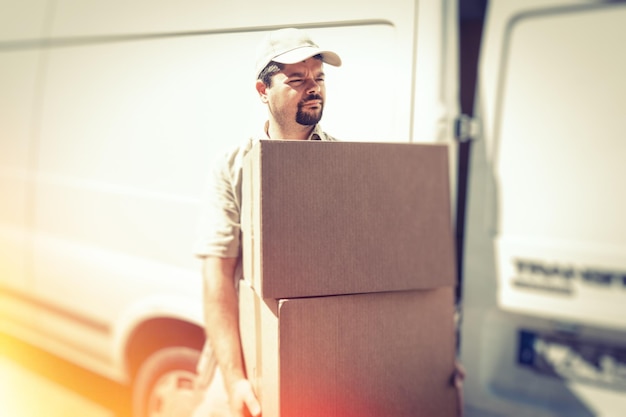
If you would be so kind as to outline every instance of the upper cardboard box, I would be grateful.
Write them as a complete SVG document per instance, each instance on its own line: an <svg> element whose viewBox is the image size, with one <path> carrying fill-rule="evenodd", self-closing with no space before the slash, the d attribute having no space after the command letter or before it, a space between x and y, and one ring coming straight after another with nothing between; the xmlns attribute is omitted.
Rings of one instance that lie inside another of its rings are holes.
<svg viewBox="0 0 626 417"><path fill-rule="evenodd" d="M244 276L263 298L287 298L422 289L453 285L455 276L449 195L447 146L436 144L407 144L264 140L255 144L246 158L243 175L243 202L242 217L244 256Z"/></svg>

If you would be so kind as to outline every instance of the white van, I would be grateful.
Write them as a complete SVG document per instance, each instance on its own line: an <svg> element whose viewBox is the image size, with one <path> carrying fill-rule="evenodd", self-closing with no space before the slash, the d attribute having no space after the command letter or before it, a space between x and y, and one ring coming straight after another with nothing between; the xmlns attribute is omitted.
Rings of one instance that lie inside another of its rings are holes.
<svg viewBox="0 0 626 417"><path fill-rule="evenodd" d="M459 67L457 11L475 7L481 17L482 1L390 0L384 2L320 1L310 4L275 1L162 0L156 1L2 0L0 8L0 329L97 373L133 387L137 416L162 416L173 402L186 399L204 339L200 264L191 254L203 183L215 153L257 132L265 118L254 88L254 52L264 32L289 25L306 29L318 43L340 52L345 66L326 67L328 100L322 126L334 136L346 141L449 142L456 214L462 313L460 356L468 371L466 383L466 416L615 416L625 407L626 327L626 222L619 217L626 205L619 179L619 163L626 150L619 136L626 100L625 66L626 8L622 2L509 0L489 2L481 51L475 119L459 118L459 68L472 74L472 65ZM460 161L471 147L470 173Z"/></svg>

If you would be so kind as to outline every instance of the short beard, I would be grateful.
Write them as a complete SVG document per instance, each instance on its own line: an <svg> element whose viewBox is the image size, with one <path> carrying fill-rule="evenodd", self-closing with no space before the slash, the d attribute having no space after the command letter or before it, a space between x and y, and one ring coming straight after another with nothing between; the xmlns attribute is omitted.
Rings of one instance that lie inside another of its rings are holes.
<svg viewBox="0 0 626 417"><path fill-rule="evenodd" d="M296 115L296 122L302 125L308 126L315 125L320 122L323 112L323 101L322 101L320 109L318 113L308 113L303 111L302 108L307 101L316 100L322 100L321 96L317 94L311 94L301 101L298 105L298 109Z"/></svg>

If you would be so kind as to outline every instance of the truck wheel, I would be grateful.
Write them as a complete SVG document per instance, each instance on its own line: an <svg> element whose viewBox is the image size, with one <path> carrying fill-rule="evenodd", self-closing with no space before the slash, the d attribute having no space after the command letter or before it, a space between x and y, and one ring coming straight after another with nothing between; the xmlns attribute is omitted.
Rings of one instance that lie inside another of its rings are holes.
<svg viewBox="0 0 626 417"><path fill-rule="evenodd" d="M197 394L194 390L194 381L196 377L196 368L200 355L199 351L191 348L183 347L169 347L153 353L141 366L134 381L132 397L134 417L190 417L197 402L196 398Z"/></svg>

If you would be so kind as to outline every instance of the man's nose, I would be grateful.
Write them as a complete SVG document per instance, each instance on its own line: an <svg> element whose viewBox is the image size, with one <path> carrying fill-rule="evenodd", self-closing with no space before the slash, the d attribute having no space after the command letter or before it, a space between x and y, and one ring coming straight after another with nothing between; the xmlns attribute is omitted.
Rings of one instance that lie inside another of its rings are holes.
<svg viewBox="0 0 626 417"><path fill-rule="evenodd" d="M310 79L307 86L307 93L312 93L319 92L321 89L321 87L319 83L314 79Z"/></svg>

